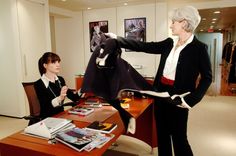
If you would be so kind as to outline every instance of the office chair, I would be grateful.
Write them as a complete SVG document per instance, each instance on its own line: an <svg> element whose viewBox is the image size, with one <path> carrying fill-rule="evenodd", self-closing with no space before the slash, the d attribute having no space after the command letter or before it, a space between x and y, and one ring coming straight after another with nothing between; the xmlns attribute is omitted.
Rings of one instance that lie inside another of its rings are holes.
<svg viewBox="0 0 236 156"><path fill-rule="evenodd" d="M24 116L23 118L27 120L29 120L28 126L29 125L33 124L41 120L40 115L40 105L34 86L34 82L23 82L22 84L24 88L28 101L29 104L30 114L29 116Z"/></svg>
<svg viewBox="0 0 236 156"><path fill-rule="evenodd" d="M23 119L29 120L28 126L29 125L33 124L41 120L42 118L40 116L40 103L37 96L34 86L34 82L23 82L22 84L24 88L25 92L27 96L28 102L29 103L30 115L22 117L25 118ZM63 104L63 108L65 106L69 106L73 107L77 105L77 103L73 102L68 102Z"/></svg>

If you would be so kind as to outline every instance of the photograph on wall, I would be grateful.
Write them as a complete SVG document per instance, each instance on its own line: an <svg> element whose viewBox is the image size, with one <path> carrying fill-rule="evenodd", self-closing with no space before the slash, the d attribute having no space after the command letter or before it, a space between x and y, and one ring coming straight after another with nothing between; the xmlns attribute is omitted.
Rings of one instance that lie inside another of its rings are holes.
<svg viewBox="0 0 236 156"><path fill-rule="evenodd" d="M90 40L90 52L93 52L96 48L98 46L103 42L106 40L105 34L103 34L108 32L108 21L97 21L95 22L89 22L89 26Z"/></svg>
<svg viewBox="0 0 236 156"><path fill-rule="evenodd" d="M146 40L146 18L132 18L128 19L125 19L124 22L125 38L130 39L134 39L136 40L145 42ZM131 51L129 50L125 49L127 50L125 51Z"/></svg>

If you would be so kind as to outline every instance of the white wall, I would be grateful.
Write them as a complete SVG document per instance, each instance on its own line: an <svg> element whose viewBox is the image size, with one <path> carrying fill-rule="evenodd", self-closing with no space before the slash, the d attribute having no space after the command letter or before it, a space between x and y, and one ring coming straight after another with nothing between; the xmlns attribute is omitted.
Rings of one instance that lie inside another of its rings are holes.
<svg viewBox="0 0 236 156"><path fill-rule="evenodd" d="M117 35L124 37L124 20L127 19L133 18L146 17L146 41L155 41L156 29L155 8L155 4L145 4L147 5L142 5L118 7L117 10ZM133 52L125 52L124 49L122 55L125 60L127 60L131 65L136 66L141 66L141 69L137 69L142 75L147 76L154 76L156 71L156 56L154 55L141 53Z"/></svg>
<svg viewBox="0 0 236 156"><path fill-rule="evenodd" d="M156 41L160 41L166 39L168 36L168 32L169 28L168 23L168 4L164 2L159 2L161 3L156 3L156 10L155 8L156 14L155 13L156 17L156 27L155 25L156 30L155 35L156 33ZM156 58L156 68L157 70L159 65L160 59L160 55L157 55Z"/></svg>
<svg viewBox="0 0 236 156"><path fill-rule="evenodd" d="M72 16L74 17L66 18L61 18L56 20L55 23L56 27L55 31L56 37L56 47L57 51L56 52L61 58L61 68L60 75L62 75L65 79L67 84L70 88L74 88L75 86L75 75L81 74L84 70L85 69L84 64L84 54L83 39L82 22L82 14L83 13L79 12Z"/></svg>
<svg viewBox="0 0 236 156"><path fill-rule="evenodd" d="M60 19L56 18L56 29L58 30L56 34L57 45L58 45L58 40L60 41L59 46L57 46L57 52L64 56L62 57L64 63L62 69L67 68L67 70L60 73L67 78L69 86L74 86L74 74L83 74L86 68L86 66L91 54L89 50L89 22L108 20L108 27L109 31L117 34L124 37L124 19L131 18L142 17L146 17L147 31L147 41L158 41L162 40L171 35L169 30L169 26L171 21L168 18L168 13L173 9L185 5L192 5L199 9L223 7L236 6L235 0L222 0L222 1L186 3L175 2L171 3L165 2L159 2L148 4L139 5L133 6L128 6L109 8L90 10L83 11L80 15L76 16L71 16L71 12L54 8L52 12L73 18L69 20L67 19ZM133 65L142 65L142 69L137 71L146 76L155 76L156 71L158 67L159 63L160 56L156 55L154 56L149 54L137 53L129 52L131 53L124 53L121 56ZM77 60L77 62L71 61L69 57L73 57L69 55L69 54L73 54ZM78 31L82 31L83 35L78 40ZM68 20L73 25L77 25L78 27L68 25ZM75 54L75 50L73 47L80 53L84 54ZM76 40L79 45L72 45ZM70 49L68 46L70 41L72 42ZM70 40L63 41L65 37ZM83 57L78 58L78 55L85 56ZM59 27L63 32L59 32ZM66 29L68 27L70 30ZM72 68L73 70L68 69ZM63 27L66 25L67 27ZM74 51L73 53L70 52Z"/></svg>
<svg viewBox="0 0 236 156"><path fill-rule="evenodd" d="M111 32L118 34L116 35L124 36L124 19L142 17L146 17L147 31L147 41L152 41L161 40L167 37L168 32L167 25L167 3L155 3L149 4L132 6L128 6L113 8L109 8L92 10L88 10L75 14L72 12L56 8L50 8L50 12L53 13L60 14L66 18L59 18L55 17L56 46L57 52L62 58L62 69L60 74L66 78L68 87L74 87L75 85L74 74L82 74L84 73L89 59L91 55L89 47L90 42L89 35L89 22L108 20L108 31ZM156 71L159 64L159 56L141 53L132 53L134 52L127 53L123 52L122 57L133 65L142 65L142 69L137 70L141 73L146 76L155 76Z"/></svg>

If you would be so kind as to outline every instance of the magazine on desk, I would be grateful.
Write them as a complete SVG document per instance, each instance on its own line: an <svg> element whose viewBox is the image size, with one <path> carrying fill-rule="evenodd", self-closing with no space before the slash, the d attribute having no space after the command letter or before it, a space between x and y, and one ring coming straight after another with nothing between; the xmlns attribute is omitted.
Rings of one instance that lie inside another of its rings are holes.
<svg viewBox="0 0 236 156"><path fill-rule="evenodd" d="M87 99L85 102L85 104L91 105L92 104L99 104L101 102L97 99Z"/></svg>
<svg viewBox="0 0 236 156"><path fill-rule="evenodd" d="M87 129L103 133L111 133L117 126L118 125L114 123L110 123L104 122L95 121L93 122L88 126L85 128Z"/></svg>
<svg viewBox="0 0 236 156"><path fill-rule="evenodd" d="M56 140L79 152L83 150L90 151L95 148L99 148L101 147L115 136L110 136L104 135L100 133L94 131L86 130L88 129L83 129L76 127L75 128L69 129L65 131L62 131L56 134Z"/></svg>
<svg viewBox="0 0 236 156"><path fill-rule="evenodd" d="M74 107L69 110L68 109L68 113L80 115L85 116L91 114L93 111L94 113L94 108L87 107L83 106L76 106Z"/></svg>
<svg viewBox="0 0 236 156"><path fill-rule="evenodd" d="M24 130L24 134L37 137L48 139L50 139L54 138L57 132L70 128L75 127L75 125L71 123L73 121L71 120L60 118L49 117L45 119L27 127Z"/></svg>
<svg viewBox="0 0 236 156"><path fill-rule="evenodd" d="M98 99L88 99L85 101L85 105L89 105L87 106L94 108L98 108L102 107L102 105Z"/></svg>
<svg viewBox="0 0 236 156"><path fill-rule="evenodd" d="M143 90L129 89L123 89L121 90L120 90L117 96L120 97L121 97L122 93L125 92L131 92L138 93L144 95L150 96L154 97L152 96L156 97L160 97L165 98L170 97L169 93L167 92L157 92L149 90Z"/></svg>

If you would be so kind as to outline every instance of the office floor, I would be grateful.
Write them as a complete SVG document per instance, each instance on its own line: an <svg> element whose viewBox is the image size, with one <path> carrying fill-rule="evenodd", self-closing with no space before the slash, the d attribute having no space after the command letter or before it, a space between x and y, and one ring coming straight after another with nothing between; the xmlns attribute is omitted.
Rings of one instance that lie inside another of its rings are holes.
<svg viewBox="0 0 236 156"><path fill-rule="evenodd" d="M192 147L195 156L236 156L236 96L205 96L201 103L196 106L190 111L188 133L189 141ZM157 156L157 148L154 147L153 154L150 153L151 149L148 145L137 139L125 136L121 136L116 143L119 146L111 146L109 151L104 155L114 155L113 149L122 152L131 153L126 156L132 156L136 155L145 156L149 156L153 155ZM4 117L0 116L0 139L5 137L24 128L28 124L22 119L17 119ZM125 153L117 153L117 155L121 156Z"/></svg>

